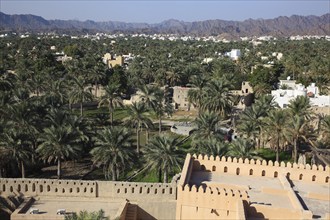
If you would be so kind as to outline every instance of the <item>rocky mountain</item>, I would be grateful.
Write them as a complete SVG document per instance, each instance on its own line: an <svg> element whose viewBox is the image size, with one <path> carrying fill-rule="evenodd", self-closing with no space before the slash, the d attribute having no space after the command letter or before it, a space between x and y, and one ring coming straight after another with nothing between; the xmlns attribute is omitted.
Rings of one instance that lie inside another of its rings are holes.
<svg viewBox="0 0 330 220"><path fill-rule="evenodd" d="M302 16L294 15L289 17L283 16L272 19L250 19L242 21L211 20L191 22L186 22L173 19L167 20L157 24L139 23L130 23L113 21L101 22L97 22L89 20L85 21L69 20L47 20L39 16L31 15L10 15L0 12L0 30L5 31L16 31L20 32L27 31L33 32L44 31L73 32L72 31L88 33L102 32L117 33L143 33L150 34L159 33L204 36L213 35L223 35L236 38L246 36L258 36L269 35L283 37L294 35L330 35L330 13L320 16Z"/></svg>

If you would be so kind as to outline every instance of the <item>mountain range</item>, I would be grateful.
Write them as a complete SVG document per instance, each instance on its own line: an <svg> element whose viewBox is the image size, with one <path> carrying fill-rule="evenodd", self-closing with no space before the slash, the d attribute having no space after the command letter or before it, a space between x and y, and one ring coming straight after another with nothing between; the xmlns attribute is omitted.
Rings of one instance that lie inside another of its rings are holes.
<svg viewBox="0 0 330 220"><path fill-rule="evenodd" d="M186 22L173 19L167 20L160 23L153 24L143 23L130 23L114 21L98 22L90 20L85 21L69 20L47 20L42 17L34 15L10 15L0 12L0 31L35 32L45 32L74 33L93 33L100 32L133 34L133 33L156 34L176 34L183 35L206 36L212 35L215 36L223 36L229 38L260 36L270 35L280 37L286 37L294 35L330 35L330 12L321 16L303 16L293 15L289 17L285 16L281 16L273 19L249 19L242 21L210 20L190 22Z"/></svg>

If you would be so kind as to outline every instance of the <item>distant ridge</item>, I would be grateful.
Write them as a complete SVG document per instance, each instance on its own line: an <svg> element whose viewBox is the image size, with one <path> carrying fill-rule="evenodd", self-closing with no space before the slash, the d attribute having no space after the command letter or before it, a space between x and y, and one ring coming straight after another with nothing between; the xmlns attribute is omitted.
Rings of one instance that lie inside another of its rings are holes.
<svg viewBox="0 0 330 220"><path fill-rule="evenodd" d="M167 20L157 24L139 23L130 23L114 21L101 22L97 22L89 20L85 21L69 20L47 20L39 16L33 15L10 15L0 12L0 31L7 31L28 32L53 31L63 33L77 32L78 33L94 33L98 32L121 33L168 34L191 35L198 36L221 35L232 38L270 35L280 37L287 37L293 35L330 35L330 12L321 16L301 16L295 15L288 17L282 16L272 19L250 19L242 21L208 20L204 21L186 22L173 19Z"/></svg>

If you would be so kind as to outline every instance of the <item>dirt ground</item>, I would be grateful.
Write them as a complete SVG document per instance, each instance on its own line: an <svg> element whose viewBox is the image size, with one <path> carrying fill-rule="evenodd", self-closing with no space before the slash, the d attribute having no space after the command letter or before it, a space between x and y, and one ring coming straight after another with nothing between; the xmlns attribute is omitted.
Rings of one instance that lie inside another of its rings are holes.
<svg viewBox="0 0 330 220"><path fill-rule="evenodd" d="M92 162L87 158L77 161L68 161L62 162L62 179L82 179L92 171ZM42 168L42 172L39 174L34 175L28 177L37 178L48 178L52 179L53 178L57 178L57 165L51 165L53 166L48 166L44 168Z"/></svg>

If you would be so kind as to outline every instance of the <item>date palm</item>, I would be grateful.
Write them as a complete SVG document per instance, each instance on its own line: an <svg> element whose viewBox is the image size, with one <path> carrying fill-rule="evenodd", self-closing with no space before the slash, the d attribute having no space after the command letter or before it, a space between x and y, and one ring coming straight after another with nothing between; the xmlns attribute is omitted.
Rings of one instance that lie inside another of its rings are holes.
<svg viewBox="0 0 330 220"><path fill-rule="evenodd" d="M202 153L208 155L213 155L214 157L219 156L219 157L226 156L228 152L228 147L229 147L228 143L226 143L215 138L210 138L199 142L198 147L198 152L196 153Z"/></svg>
<svg viewBox="0 0 330 220"><path fill-rule="evenodd" d="M299 115L292 115L294 116L290 117L289 124L286 131L287 131L288 140L293 144L293 157L294 162L297 162L297 159L299 147L301 141L309 142L309 135L308 124L306 120L303 116Z"/></svg>
<svg viewBox="0 0 330 220"><path fill-rule="evenodd" d="M225 124L224 123L221 116L220 116L216 113L207 111L202 113L195 119L195 123L197 127L193 132L193 143L197 143L205 141L210 138L221 139L220 126Z"/></svg>
<svg viewBox="0 0 330 220"><path fill-rule="evenodd" d="M70 99L70 103L74 103L75 102L80 103L80 111L81 117L83 114L83 103L87 101L91 101L92 99L91 87L87 85L87 83L85 79L83 77L79 76L80 77L73 77L72 80L72 86L71 90L69 94Z"/></svg>
<svg viewBox="0 0 330 220"><path fill-rule="evenodd" d="M175 168L180 169L183 161L182 153L178 150L178 146L180 142L178 138L176 138L166 135L158 135L153 137L143 150L145 160L149 169L153 169L158 170L159 174L159 181L161 181L161 172L164 176L164 183L168 183L168 176L169 172L173 171Z"/></svg>
<svg viewBox="0 0 330 220"><path fill-rule="evenodd" d="M16 161L21 170L21 174L22 178L25 178L25 161L27 161L31 159L32 153L31 145L32 145L31 141L29 140L29 136L19 131L12 129L8 129L5 133L1 134L0 139L0 152L8 158Z"/></svg>
<svg viewBox="0 0 330 220"><path fill-rule="evenodd" d="M320 130L320 134L325 143L330 143L330 117L328 114L326 117L325 115L321 122Z"/></svg>
<svg viewBox="0 0 330 220"><path fill-rule="evenodd" d="M246 159L244 158L246 158L250 159L255 157L256 156L255 149L255 144L252 140L242 139L240 138L230 143L228 155L233 157Z"/></svg>
<svg viewBox="0 0 330 220"><path fill-rule="evenodd" d="M64 104L67 99L68 98L66 93L67 89L67 86L64 80L62 79L58 79L60 80L50 80L47 86L44 87L46 87L45 91L45 95L43 97L46 102L46 103L50 103L50 105L54 107L60 105L60 106L64 105Z"/></svg>
<svg viewBox="0 0 330 220"><path fill-rule="evenodd" d="M119 92L119 85L115 84L110 84L105 87L104 86L104 90L105 94L101 97L99 102L98 107L103 106L107 106L108 108L111 125L113 124L113 113L115 108L118 107L123 106L123 104L121 96Z"/></svg>
<svg viewBox="0 0 330 220"><path fill-rule="evenodd" d="M281 109L275 109L270 112L269 113L268 117L267 117L263 120L265 129L268 137L275 143L276 161L279 161L279 156L280 144L284 142L286 139L286 133L287 127L288 115L286 111Z"/></svg>
<svg viewBox="0 0 330 220"><path fill-rule="evenodd" d="M49 126L43 129L43 132L38 139L39 145L36 151L40 154L41 158L49 163L53 161L57 163L57 175L60 180L61 176L61 162L67 159L77 158L81 152L81 147L87 139L85 132L82 128L80 118L76 116L73 116L61 111L54 109L47 117L47 119Z"/></svg>
<svg viewBox="0 0 330 220"><path fill-rule="evenodd" d="M306 119L310 119L311 113L311 106L309 98L305 96L297 96L295 99L291 100L288 106L291 116L293 116L297 115L305 118Z"/></svg>
<svg viewBox="0 0 330 220"><path fill-rule="evenodd" d="M128 129L124 128L116 127L111 127L109 128L104 128L98 135L95 143L96 147L92 149L90 153L93 157L94 164L95 163L103 166L104 173L106 178L112 177L112 180L115 181L118 179L120 170L124 168L128 164L132 161L133 153L130 147L132 146L131 133Z"/></svg>
<svg viewBox="0 0 330 220"><path fill-rule="evenodd" d="M104 217L104 212L101 208L101 210L93 212L88 212L84 210L85 211L80 211L78 215L75 213L74 213L71 215L67 215L65 216L65 220L106 220L110 219L108 217Z"/></svg>
<svg viewBox="0 0 330 220"><path fill-rule="evenodd" d="M210 81L207 85L205 89L205 94L203 98L202 105L202 109L216 112L220 113L222 116L226 116L231 113L234 101L234 96L230 91L232 87L230 83L226 79L222 78L223 79L217 79Z"/></svg>
<svg viewBox="0 0 330 220"><path fill-rule="evenodd" d="M192 87L188 92L188 98L189 102L196 106L198 110L198 114L199 114L201 105L202 105L202 101L204 94L204 88L206 84L207 80L207 78L200 74L198 75L196 75L191 78L191 83L188 85Z"/></svg>
<svg viewBox="0 0 330 220"><path fill-rule="evenodd" d="M129 117L127 118L126 123L127 124L131 126L135 127L136 133L137 149L137 153L140 153L140 131L143 125L144 126L145 126L147 130L146 137L147 135L147 143L148 141L148 130L153 127L153 124L150 118L148 118L145 114L147 110L144 103L140 102L133 102L131 106L127 109Z"/></svg>

